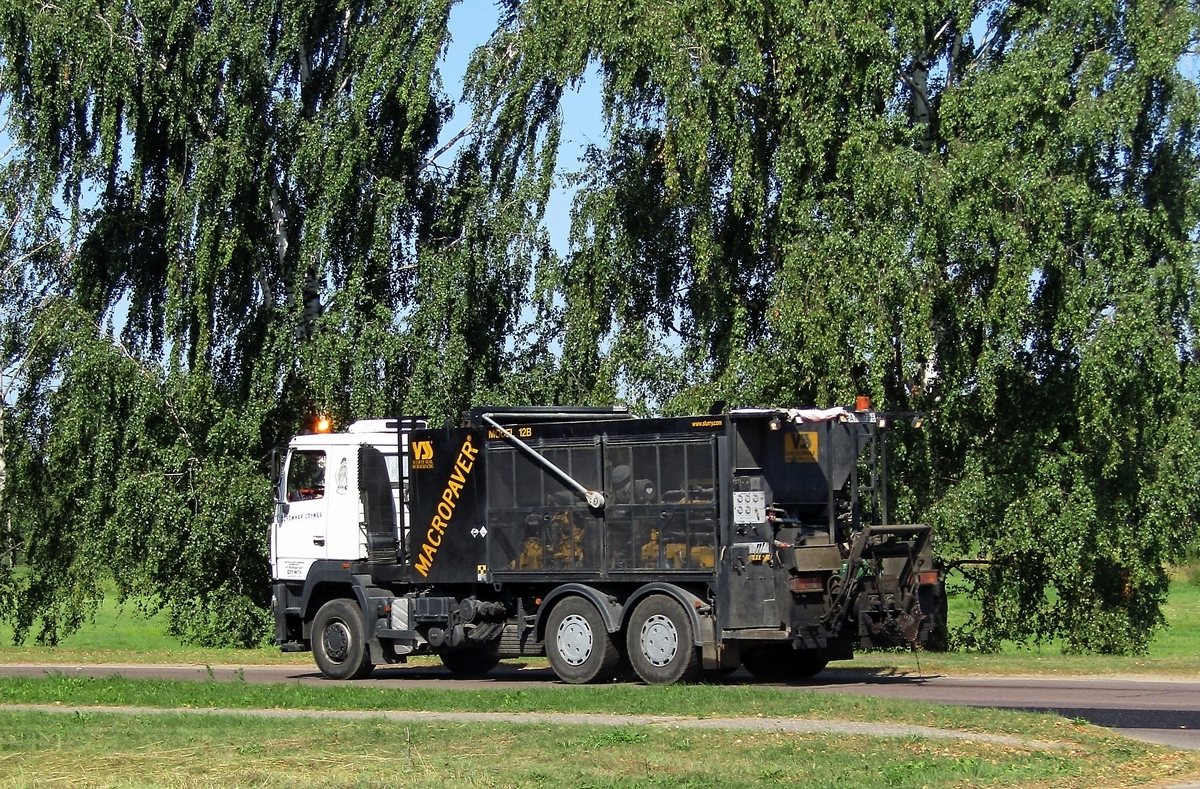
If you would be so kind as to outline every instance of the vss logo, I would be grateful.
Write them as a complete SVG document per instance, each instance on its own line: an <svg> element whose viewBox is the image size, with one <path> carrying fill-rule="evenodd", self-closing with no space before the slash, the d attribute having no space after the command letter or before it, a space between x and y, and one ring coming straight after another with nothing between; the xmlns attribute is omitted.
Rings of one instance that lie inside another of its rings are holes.
<svg viewBox="0 0 1200 789"><path fill-rule="evenodd" d="M784 433L785 443L784 461L790 463L814 463L818 461L819 443L818 434L813 432Z"/></svg>
<svg viewBox="0 0 1200 789"><path fill-rule="evenodd" d="M415 441L411 443L410 450L413 469L433 469L433 458L434 454L432 441Z"/></svg>

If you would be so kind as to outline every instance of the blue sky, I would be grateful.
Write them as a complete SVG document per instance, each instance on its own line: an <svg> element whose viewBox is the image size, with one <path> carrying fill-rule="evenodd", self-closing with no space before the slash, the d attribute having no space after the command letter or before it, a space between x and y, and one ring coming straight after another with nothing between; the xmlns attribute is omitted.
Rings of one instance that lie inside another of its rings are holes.
<svg viewBox="0 0 1200 789"><path fill-rule="evenodd" d="M602 145L606 139L602 111L598 74L593 67L577 90L566 92L561 102L564 121L562 140L558 162L558 185L552 193L546 210L545 223L555 249L561 254L566 252L570 226L570 211L573 192L562 188L563 176L579 168L581 155L589 144ZM444 89L448 97L455 101L461 101L463 76L471 53L491 36L497 25L499 13L497 5L487 0L463 0L452 8L449 24L451 40L447 48L441 70ZM442 140L449 140L470 121L470 107L459 106L454 117L443 129Z"/></svg>

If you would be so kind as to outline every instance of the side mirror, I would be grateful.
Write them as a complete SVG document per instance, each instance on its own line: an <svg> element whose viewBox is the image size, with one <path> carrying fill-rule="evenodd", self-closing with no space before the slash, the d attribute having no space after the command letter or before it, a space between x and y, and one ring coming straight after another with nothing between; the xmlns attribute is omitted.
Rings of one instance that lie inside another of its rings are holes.
<svg viewBox="0 0 1200 789"><path fill-rule="evenodd" d="M281 491L281 487L284 459L286 456L286 447L274 447L271 453L271 472L272 500L275 505L281 505L286 507L287 502Z"/></svg>

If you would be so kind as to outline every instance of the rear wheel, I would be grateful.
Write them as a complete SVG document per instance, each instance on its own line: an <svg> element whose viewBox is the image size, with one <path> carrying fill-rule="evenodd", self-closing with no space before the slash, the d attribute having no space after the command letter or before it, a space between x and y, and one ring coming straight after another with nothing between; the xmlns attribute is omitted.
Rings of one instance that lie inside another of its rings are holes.
<svg viewBox="0 0 1200 789"><path fill-rule="evenodd" d="M794 659L792 671L792 676L797 679L808 679L815 676L825 669L829 661L819 653L811 652L801 653Z"/></svg>
<svg viewBox="0 0 1200 789"><path fill-rule="evenodd" d="M797 651L787 644L776 644L767 646L762 646L746 651L743 656L743 664L757 679L767 682L784 682L811 678L821 672L827 666L828 658L823 651L813 650Z"/></svg>
<svg viewBox="0 0 1200 789"><path fill-rule="evenodd" d="M920 602L923 610L930 609L932 613L932 622L929 631L925 649L932 652L946 652L949 648L949 639L947 602L944 590L929 586L931 593L921 595ZM934 589L939 592L931 603L927 603L927 598L932 598ZM922 587L922 592L925 592L926 587Z"/></svg>
<svg viewBox="0 0 1200 789"><path fill-rule="evenodd" d="M557 603L547 619L545 635L546 654L553 670L562 681L574 684L605 682L615 678L622 658L599 612L591 603L581 597L568 597Z"/></svg>
<svg viewBox="0 0 1200 789"><path fill-rule="evenodd" d="M699 678L701 669L698 652L695 646L691 621L687 613L677 601L664 595L656 594L648 597L638 604L630 619L626 636L627 653L634 670L641 679L649 684L669 684L680 681L693 681Z"/></svg>
<svg viewBox="0 0 1200 789"><path fill-rule="evenodd" d="M368 676L374 668L365 640L363 618L358 606L352 601L342 598L330 601L321 606L313 620L312 635L312 648L315 660L322 673L333 679L359 679Z"/></svg>
<svg viewBox="0 0 1200 789"><path fill-rule="evenodd" d="M738 666L732 667L721 667L710 669L704 669L702 673L702 678L704 682L714 684L724 683L732 675L736 672Z"/></svg>

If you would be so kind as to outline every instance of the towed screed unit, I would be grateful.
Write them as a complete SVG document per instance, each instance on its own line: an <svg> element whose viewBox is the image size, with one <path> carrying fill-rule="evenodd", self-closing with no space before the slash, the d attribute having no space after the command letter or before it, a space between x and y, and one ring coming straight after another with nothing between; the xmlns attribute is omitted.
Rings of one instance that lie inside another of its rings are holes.
<svg viewBox="0 0 1200 789"><path fill-rule="evenodd" d="M870 410L738 409L720 415L643 419L616 408L510 408L472 410L461 427L432 429L418 419L356 421L346 433L296 436L290 443L280 476L272 534L273 602L277 641L285 651L313 650L319 670L333 678L363 677L376 665L403 662L411 655L436 654L455 675L483 674L503 658L545 654L558 677L569 683L603 682L631 671L647 683L670 683L743 666L764 680L811 676L832 660L851 658L856 647L911 645L936 640L944 625L944 589L931 551L929 526L888 524L882 434L889 417Z"/></svg>

